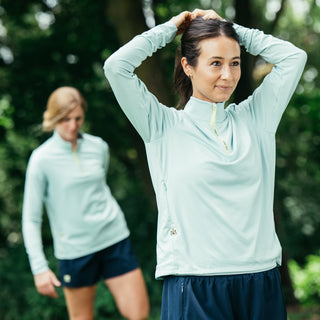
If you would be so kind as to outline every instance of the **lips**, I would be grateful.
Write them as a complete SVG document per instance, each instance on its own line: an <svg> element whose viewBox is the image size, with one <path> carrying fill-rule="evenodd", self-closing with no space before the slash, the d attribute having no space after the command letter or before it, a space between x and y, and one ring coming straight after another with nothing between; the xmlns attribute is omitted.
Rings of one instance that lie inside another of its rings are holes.
<svg viewBox="0 0 320 320"><path fill-rule="evenodd" d="M227 90L231 90L233 88L230 86L220 86L216 85L216 88L220 90L227 91Z"/></svg>

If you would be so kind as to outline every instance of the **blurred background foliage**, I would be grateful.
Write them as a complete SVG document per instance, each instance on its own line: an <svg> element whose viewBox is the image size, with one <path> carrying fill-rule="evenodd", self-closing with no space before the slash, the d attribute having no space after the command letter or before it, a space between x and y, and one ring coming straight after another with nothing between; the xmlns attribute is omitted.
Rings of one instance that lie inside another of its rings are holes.
<svg viewBox="0 0 320 320"><path fill-rule="evenodd" d="M167 20L182 11L197 8L212 8L225 17L248 27L258 28L293 43L302 48L309 54L305 71L280 125L277 136L277 159L275 209L277 230L284 249L284 262L281 268L285 296L288 306L307 306L310 310L299 319L319 319L320 283L320 232L320 204L319 200L320 182L320 114L318 110L320 104L319 77L320 0L142 0L138 1L120 0L26 0L22 1L0 0L0 319L6 320L29 319L67 319L62 290L57 301L37 295L24 249L21 231L21 211L25 171L30 152L49 136L41 132L40 124L48 96L55 88L65 85L75 86L83 93L88 102L89 110L86 116L85 131L100 136L109 143L111 151L111 163L107 179L112 191L122 207L132 234L132 240L146 279L152 307L152 319L158 319L161 302L161 281L154 280L157 213L143 143L120 110L101 69L105 59L121 45L137 34ZM138 69L138 74L163 103L173 107L178 100L172 89L172 78L175 51L178 41L176 40L151 58ZM242 80L232 99L236 102L249 95L272 68L262 60L243 54ZM110 293L100 284L98 290L96 305L97 319L120 319ZM52 249L52 239L46 218L43 227L44 246L52 269L58 271ZM290 313L290 319L298 319L296 315Z"/></svg>

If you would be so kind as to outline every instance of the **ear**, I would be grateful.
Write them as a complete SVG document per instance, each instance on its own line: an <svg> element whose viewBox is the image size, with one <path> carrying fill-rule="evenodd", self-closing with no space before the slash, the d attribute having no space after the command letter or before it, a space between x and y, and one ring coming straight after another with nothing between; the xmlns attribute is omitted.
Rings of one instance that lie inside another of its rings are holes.
<svg viewBox="0 0 320 320"><path fill-rule="evenodd" d="M184 71L186 75L190 78L192 75L192 69L193 69L191 65L189 65L186 57L182 57L181 60L181 64Z"/></svg>

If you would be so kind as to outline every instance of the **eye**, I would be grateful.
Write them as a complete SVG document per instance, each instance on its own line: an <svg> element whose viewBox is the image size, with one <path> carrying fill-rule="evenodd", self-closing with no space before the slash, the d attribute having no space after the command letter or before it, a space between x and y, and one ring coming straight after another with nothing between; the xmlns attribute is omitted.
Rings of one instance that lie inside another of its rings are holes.
<svg viewBox="0 0 320 320"><path fill-rule="evenodd" d="M240 66L240 61L233 61L232 64L232 66Z"/></svg>
<svg viewBox="0 0 320 320"><path fill-rule="evenodd" d="M210 64L213 66L221 66L221 62L218 60L214 61Z"/></svg>
<svg viewBox="0 0 320 320"><path fill-rule="evenodd" d="M70 118L63 118L62 120L63 122L67 122L70 121Z"/></svg>

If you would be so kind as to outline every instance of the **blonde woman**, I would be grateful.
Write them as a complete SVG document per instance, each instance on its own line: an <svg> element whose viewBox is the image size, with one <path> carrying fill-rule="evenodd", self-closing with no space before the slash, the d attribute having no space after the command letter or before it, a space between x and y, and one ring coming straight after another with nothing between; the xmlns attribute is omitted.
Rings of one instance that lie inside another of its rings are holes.
<svg viewBox="0 0 320 320"><path fill-rule="evenodd" d="M80 92L72 87L60 87L50 95L43 119L43 130L52 131L54 135L33 151L29 161L26 176L23 209L23 235L36 288L40 294L54 298L58 296L55 287L62 286L70 319L94 319L94 300L97 281L102 278L114 297L120 313L128 319L147 319L149 311L149 303L146 288L142 274L133 252L129 237L129 231L123 214L106 183L106 173L109 162L109 152L107 143L100 138L81 132L87 105ZM50 269L46 260L42 246L41 228L44 203L49 219L54 245L54 253L59 262L60 281Z"/></svg>

